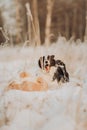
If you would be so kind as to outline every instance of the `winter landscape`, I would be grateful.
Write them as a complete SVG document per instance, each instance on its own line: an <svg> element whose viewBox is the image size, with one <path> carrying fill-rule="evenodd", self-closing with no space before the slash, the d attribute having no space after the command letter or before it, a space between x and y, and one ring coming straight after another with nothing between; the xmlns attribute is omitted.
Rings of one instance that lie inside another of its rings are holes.
<svg viewBox="0 0 87 130"><path fill-rule="evenodd" d="M87 130L87 0L40 0L0 0L0 130ZM69 82L63 83L58 83L55 79L55 81L52 80L53 74L47 73L40 68L38 64L39 58L43 56L48 56L49 55L55 55L55 59L63 61L69 74Z"/></svg>

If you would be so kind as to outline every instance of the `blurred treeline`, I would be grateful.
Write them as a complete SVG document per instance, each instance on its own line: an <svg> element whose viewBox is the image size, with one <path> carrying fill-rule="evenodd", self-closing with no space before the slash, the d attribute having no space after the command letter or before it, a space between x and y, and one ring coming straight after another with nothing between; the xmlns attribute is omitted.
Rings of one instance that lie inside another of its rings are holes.
<svg viewBox="0 0 87 130"><path fill-rule="evenodd" d="M74 40L79 39L80 39L83 41L87 34L87 19L86 17L87 13L86 8L87 4L87 0L14 0L15 4L15 8L16 12L14 16L15 16L16 22L16 26L17 30L15 36L12 36L11 38L13 42L17 44L20 43L25 42L23 41L29 40L30 35L32 35L32 34L34 30L35 35L37 35L39 44L42 44L46 42L55 42L57 39L59 35L63 36L68 40L73 37ZM29 17L27 14L27 10L25 4L29 2L31 11L33 18L33 22L29 23ZM2 12L0 10L0 27L3 27L5 22L3 22ZM0 30L0 43L5 40ZM29 26L31 29L31 34L29 32ZM32 30L31 26L34 25L33 30L32 32ZM34 39L34 35L33 34L33 39ZM8 36L9 38L9 33ZM32 40L32 36L31 37ZM10 22L10 19L9 20Z"/></svg>

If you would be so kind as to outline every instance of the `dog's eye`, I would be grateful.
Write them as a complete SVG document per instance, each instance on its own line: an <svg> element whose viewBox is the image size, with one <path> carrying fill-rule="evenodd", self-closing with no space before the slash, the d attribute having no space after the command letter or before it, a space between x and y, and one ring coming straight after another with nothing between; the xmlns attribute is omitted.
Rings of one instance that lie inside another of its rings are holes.
<svg viewBox="0 0 87 130"><path fill-rule="evenodd" d="M46 65L48 62L49 61L45 61Z"/></svg>

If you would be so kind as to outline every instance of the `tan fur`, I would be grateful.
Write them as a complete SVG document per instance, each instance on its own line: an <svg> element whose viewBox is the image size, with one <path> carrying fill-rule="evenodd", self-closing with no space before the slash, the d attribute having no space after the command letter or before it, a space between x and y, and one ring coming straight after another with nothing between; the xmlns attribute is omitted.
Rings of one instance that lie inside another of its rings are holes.
<svg viewBox="0 0 87 130"><path fill-rule="evenodd" d="M9 84L7 88L9 89L7 90L13 89L27 91L44 91L48 90L48 85L46 81L40 77L39 76L36 80L36 82L26 81L28 80L22 81L22 83L13 82Z"/></svg>
<svg viewBox="0 0 87 130"><path fill-rule="evenodd" d="M21 77L19 78L25 78L31 76L26 72L21 72L19 76Z"/></svg>

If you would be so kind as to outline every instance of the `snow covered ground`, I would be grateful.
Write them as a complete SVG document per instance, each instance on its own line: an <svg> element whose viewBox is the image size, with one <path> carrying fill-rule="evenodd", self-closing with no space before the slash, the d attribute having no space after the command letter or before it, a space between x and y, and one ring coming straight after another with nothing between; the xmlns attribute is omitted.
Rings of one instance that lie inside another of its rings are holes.
<svg viewBox="0 0 87 130"><path fill-rule="evenodd" d="M87 130L87 44L85 43L79 44L70 44L67 42L63 43L64 41L59 39L59 41L55 44L53 44L49 47L44 47L44 46L33 48L35 47L26 47L22 48L18 47L12 48L7 47L5 48L0 47L0 130ZM44 55L48 55L49 54L53 54L59 59L63 60L65 63L68 71L70 75L70 81L69 83L65 83L60 85L51 81L48 75L44 74L39 68L37 62L40 56ZM33 92L17 90L12 90L6 91L5 89L9 84L12 81L16 81L21 82L21 79L19 77L19 73L23 71L28 72L31 76L31 78L27 78L27 80L35 81L38 76L41 76L47 81L49 88L47 91L39 91Z"/></svg>

